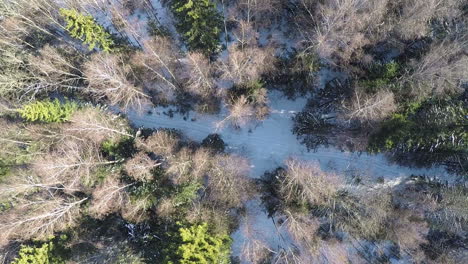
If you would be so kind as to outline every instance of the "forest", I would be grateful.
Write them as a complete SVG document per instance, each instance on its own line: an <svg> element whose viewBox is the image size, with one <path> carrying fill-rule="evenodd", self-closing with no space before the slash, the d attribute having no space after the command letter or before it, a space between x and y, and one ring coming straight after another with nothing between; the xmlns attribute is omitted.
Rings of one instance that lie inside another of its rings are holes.
<svg viewBox="0 0 468 264"><path fill-rule="evenodd" d="M449 264L468 263L468 2L461 0L0 0L0 264L101 264L332 264L393 263Z"/></svg>

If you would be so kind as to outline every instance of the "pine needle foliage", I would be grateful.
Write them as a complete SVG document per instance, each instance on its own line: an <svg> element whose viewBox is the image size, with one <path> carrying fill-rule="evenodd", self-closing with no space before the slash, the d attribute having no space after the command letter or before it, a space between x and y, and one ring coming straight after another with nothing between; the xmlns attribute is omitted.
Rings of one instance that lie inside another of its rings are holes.
<svg viewBox="0 0 468 264"><path fill-rule="evenodd" d="M27 246L22 246L19 252L19 256L10 264L28 264L32 263L37 264L61 264L66 262L61 258L56 256L53 253L55 246L53 242L44 243L41 247Z"/></svg>
<svg viewBox="0 0 468 264"><path fill-rule="evenodd" d="M68 121L73 113L77 110L78 106L76 103L68 101L62 103L57 99L54 100L36 101L23 106L19 111L22 118L28 121L33 122L37 121L41 122L50 123L60 123Z"/></svg>
<svg viewBox="0 0 468 264"><path fill-rule="evenodd" d="M468 110L466 102L455 100L448 100L444 99L438 100L432 99L419 104L417 103L412 104L403 112L394 114L390 119L383 122L381 129L370 137L370 151L384 151L421 152L454 154L459 153L465 156L468 148L468 138L466 117L468 116Z"/></svg>
<svg viewBox="0 0 468 264"><path fill-rule="evenodd" d="M181 227L179 230L179 234L182 241L176 252L178 259L179 259L177 263L184 264L229 264L230 246L231 241L228 235L212 235L209 231L208 223L201 223L203 224L193 225L189 227ZM169 264L173 264L175 262L168 262Z"/></svg>
<svg viewBox="0 0 468 264"><path fill-rule="evenodd" d="M178 30L181 32L190 50L196 50L201 51L208 55L216 52L220 45L220 41L219 41L221 30L222 21L221 16L217 10L215 4L208 0L176 0L173 6L173 10L179 21L177 25Z"/></svg>
<svg viewBox="0 0 468 264"><path fill-rule="evenodd" d="M80 13L74 9L60 9L60 13L64 18L67 24L66 28L71 36L80 40L85 44L89 44L88 45L89 50L93 50L96 47L101 48L103 51L108 52L112 51L112 47L114 46L114 42L111 37L110 33L107 32L102 26L98 24L91 15L87 15Z"/></svg>

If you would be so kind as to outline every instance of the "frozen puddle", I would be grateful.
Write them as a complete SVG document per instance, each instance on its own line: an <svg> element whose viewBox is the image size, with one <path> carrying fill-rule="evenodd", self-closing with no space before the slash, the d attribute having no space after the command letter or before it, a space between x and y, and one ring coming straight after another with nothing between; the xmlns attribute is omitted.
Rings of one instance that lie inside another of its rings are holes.
<svg viewBox="0 0 468 264"><path fill-rule="evenodd" d="M127 113L129 119L136 127L155 128L171 128L179 130L192 140L200 141L210 134L218 132L227 145L229 151L247 157L251 164L251 178L259 178L267 171L272 170L282 165L287 158L292 157L319 163L322 169L348 175L359 175L365 184L371 186L376 186L377 179L385 179L384 185L396 184L411 175L423 175L451 182L457 178L442 167L437 167L421 169L400 166L389 162L382 154L375 155L344 152L332 147L319 149L315 152L309 152L296 138L291 132L292 124L291 116L302 110L306 103L306 98L301 98L294 101L284 98L280 92L273 91L269 94L271 110L270 116L264 121L258 124L238 130L228 127L219 129L217 125L224 118L223 114L215 115L202 115L192 112L187 116L176 114L171 118L167 113L171 108L155 108L151 110L151 114L139 114L132 112ZM276 251L282 248L291 248L293 243L286 231L278 229L274 221L268 216L258 198L246 203L247 213L238 230L233 233L233 255L238 256L242 255L242 251L248 243L252 243L252 237L261 239L269 249Z"/></svg>

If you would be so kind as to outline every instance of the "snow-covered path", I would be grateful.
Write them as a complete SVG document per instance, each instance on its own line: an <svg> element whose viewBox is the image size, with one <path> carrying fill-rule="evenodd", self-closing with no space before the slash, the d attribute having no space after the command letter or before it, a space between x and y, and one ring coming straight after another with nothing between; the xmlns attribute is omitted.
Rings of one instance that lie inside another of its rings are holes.
<svg viewBox="0 0 468 264"><path fill-rule="evenodd" d="M414 174L440 178L446 180L453 177L442 167L438 167L422 169L405 167L390 163L382 154L373 155L364 153L343 152L333 147L321 148L314 152L309 152L297 139L291 132L292 124L291 116L302 110L306 102L306 98L300 98L295 101L287 100L277 91L269 93L272 111L268 119L254 126L238 130L228 127L218 128L217 124L223 119L223 115L201 115L191 112L187 118L175 113L172 119L167 113L171 108L153 108L151 115L132 112L128 113L129 120L137 127L153 128L173 128L179 130L193 140L200 141L213 132L220 134L227 145L230 151L245 156L250 160L252 168L250 177L259 178L265 171L274 169L282 165L284 160L290 157L294 157L305 160L319 162L323 169L341 172L360 171L362 177L372 179L383 178L387 180L394 180Z"/></svg>
<svg viewBox="0 0 468 264"><path fill-rule="evenodd" d="M348 175L358 175L363 183L371 187L381 185L381 181L377 184L377 179L385 179L385 185L397 184L403 179L412 175L424 175L449 181L454 181L456 177L447 172L443 167L437 167L421 169L405 167L390 163L382 154L375 155L344 152L332 147L319 149L315 152L309 152L297 139L291 132L292 124L291 116L302 110L306 103L306 98L301 98L294 101L285 99L280 92L273 92L269 94L271 113L268 118L259 124L238 130L228 127L218 128L217 124L224 118L224 114L216 115L203 115L192 113L185 117L175 113L171 118L167 113L171 108L156 108L151 110L151 114L140 114L133 112L127 113L129 119L136 127L155 128L171 128L179 130L190 139L200 141L210 134L217 132L228 146L229 151L243 156L249 159L252 169L250 173L252 178L260 178L265 171L272 170L282 165L287 158L292 157L319 163L322 169ZM233 256L242 256L242 248L249 243L252 236L264 242L268 248L274 251L291 248L293 243L286 230L277 227L268 215L257 197L247 203L246 215L238 230L232 234L233 242Z"/></svg>

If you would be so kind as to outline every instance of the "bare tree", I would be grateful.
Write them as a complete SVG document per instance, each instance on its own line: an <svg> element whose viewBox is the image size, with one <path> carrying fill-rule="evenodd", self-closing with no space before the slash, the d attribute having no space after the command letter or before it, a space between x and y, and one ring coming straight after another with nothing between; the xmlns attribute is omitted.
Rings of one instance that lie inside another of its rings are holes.
<svg viewBox="0 0 468 264"><path fill-rule="evenodd" d="M176 184L186 183L193 179L191 173L194 163L192 159L193 152L188 148L184 147L179 151L168 157L169 161L169 164L167 169L167 173Z"/></svg>
<svg viewBox="0 0 468 264"><path fill-rule="evenodd" d="M95 178L97 169L103 166L116 163L116 161L107 161L100 155L99 146L92 143L68 140L61 143L56 150L42 156L33 163L33 169L41 178L43 183L53 186L64 186L64 190L77 191L81 189L81 185L92 186L97 179Z"/></svg>
<svg viewBox="0 0 468 264"><path fill-rule="evenodd" d="M246 97L242 95L242 96L233 103L230 107L230 112L227 117L216 124L217 128L221 128L229 124L236 128L240 128L244 126L250 122L255 119L255 110L252 105L250 105Z"/></svg>
<svg viewBox="0 0 468 264"><path fill-rule="evenodd" d="M189 53L184 61L184 68L181 68L180 74L184 77L186 85L185 86L188 92L199 96L203 98L208 98L216 95L217 93L215 87L213 76L213 66L207 57L200 53Z"/></svg>
<svg viewBox="0 0 468 264"><path fill-rule="evenodd" d="M250 22L254 22L259 26L267 26L276 19L280 12L282 7L282 0L240 0L235 8L230 12L232 17L233 13L239 10L243 13L239 14L236 14L236 17L241 17L250 23Z"/></svg>
<svg viewBox="0 0 468 264"><path fill-rule="evenodd" d="M400 0L396 2L399 7L399 15L389 24L394 25L397 34L406 39L413 39L423 37L428 35L430 31L430 20L437 18L453 18L459 16L462 4L462 1L458 0L447 0L443 1L433 0L428 0L424 1L418 0L406 0L404 1Z"/></svg>
<svg viewBox="0 0 468 264"><path fill-rule="evenodd" d="M380 121L387 117L398 109L394 97L393 92L382 90L373 95L369 95L359 91L355 91L353 98L348 106L345 105L345 109L350 112L345 114L348 120L357 119L369 123Z"/></svg>
<svg viewBox="0 0 468 264"><path fill-rule="evenodd" d="M335 174L323 172L318 164L308 163L294 159L289 159L285 162L286 170L284 174L280 188L281 197L287 202L292 202L296 200L300 202L306 202L311 204L326 205L334 199L334 196L343 183L341 178Z"/></svg>
<svg viewBox="0 0 468 264"><path fill-rule="evenodd" d="M258 81L262 74L265 74L273 70L274 62L273 50L270 48L255 48L255 47L240 49L233 45L228 50L229 56L226 61L221 60L219 67L222 74L222 78L229 80L237 84L244 84L253 81Z"/></svg>
<svg viewBox="0 0 468 264"><path fill-rule="evenodd" d="M148 219L149 215L148 209L150 209L153 205L153 199L152 194L148 194L142 197L138 197L137 199L131 199L127 200L127 203L123 206L122 213L122 217L127 220L129 221L138 223Z"/></svg>
<svg viewBox="0 0 468 264"><path fill-rule="evenodd" d="M127 173L136 180L143 181L148 181L153 179L153 175L152 170L161 165L161 163L158 163L150 158L147 154L143 152L138 152L134 157L129 160L125 162L124 167Z"/></svg>
<svg viewBox="0 0 468 264"><path fill-rule="evenodd" d="M91 215L97 218L102 218L112 213L118 212L129 202L129 198L126 192L126 188L130 187L133 184L122 184L116 175L110 175L106 177L103 183L98 186L93 190L92 195L92 200L89 209Z"/></svg>
<svg viewBox="0 0 468 264"><path fill-rule="evenodd" d="M258 46L258 42L259 34L253 27L252 24L247 21L243 20L241 20L240 22L239 20L239 24L237 27L233 32L234 37L237 41L237 45L242 49L246 48L247 47L254 47Z"/></svg>
<svg viewBox="0 0 468 264"><path fill-rule="evenodd" d="M86 90L88 92L98 99L108 98L111 104L121 105L123 108L128 109L132 107L141 110L149 103L149 96L145 94L141 88L136 86L129 80L132 76L132 69L124 62L123 58L117 55L99 53L92 56L91 60L86 63L84 73L89 84Z"/></svg>
<svg viewBox="0 0 468 264"><path fill-rule="evenodd" d="M164 130L158 130L152 134L152 135L145 139L137 138L137 146L142 149L148 152L152 152L157 155L161 155L165 157L173 154L177 149L179 145L179 139L178 135L173 132L168 131Z"/></svg>
<svg viewBox="0 0 468 264"><path fill-rule="evenodd" d="M142 69L141 73L140 81L145 88L149 91L157 93L163 100L171 100L175 97L175 93L181 89L182 78L179 76L178 71L182 66L180 63L178 56L179 51L176 49L176 45L168 38L160 37L155 37L153 38L142 41L143 50L135 53L132 58L132 64Z"/></svg>
<svg viewBox="0 0 468 264"><path fill-rule="evenodd" d="M78 138L83 141L88 141L93 142L97 145L101 144L104 140L112 140L116 141L123 137L133 137L133 135L129 133L129 126L126 120L118 116L109 113L102 109L91 107L85 107L85 108L74 113L70 119L70 123L65 124L62 131L64 137Z"/></svg>
<svg viewBox="0 0 468 264"><path fill-rule="evenodd" d="M0 213L0 244L4 244L9 241L15 239L34 239L32 238L44 239L58 231L61 231L72 226L76 223L80 213L80 206L88 199L86 198L80 200L71 198L67 199L51 194L44 194L34 198L15 200L15 207L5 212Z"/></svg>
<svg viewBox="0 0 468 264"><path fill-rule="evenodd" d="M372 43L376 36L371 35L376 33L376 28L381 22L386 12L387 0L372 0L368 1L356 0L330 0L318 4L315 13L309 13L309 18L316 26L309 38L311 45L309 48L315 49L319 56L337 64L348 62L353 54L359 52L364 45Z"/></svg>
<svg viewBox="0 0 468 264"><path fill-rule="evenodd" d="M219 154L214 157L212 161L212 166L208 173L208 188L207 192L208 194L206 198L208 203L213 203L223 207L231 208L235 207L240 208L249 197L249 186L250 184L247 177L250 167L247 160L239 156L222 154Z"/></svg>
<svg viewBox="0 0 468 264"><path fill-rule="evenodd" d="M265 241L267 238L267 234L263 234L255 229L255 217L250 217L247 215L243 218L241 226L239 228L244 236L244 241L242 245L242 249L241 260L250 263L256 263L254 264L264 263L274 251L271 249L269 247Z"/></svg>
<svg viewBox="0 0 468 264"><path fill-rule="evenodd" d="M404 79L410 83L412 90L412 95L416 97L423 98L430 95L440 95L448 93L459 92L463 92L463 83L468 81L468 68L465 66L468 65L468 55L466 52L468 41L464 40L460 40L450 41L446 40L431 46L429 52L419 61L412 61L410 65L414 70L404 76Z"/></svg>
<svg viewBox="0 0 468 264"><path fill-rule="evenodd" d="M61 89L74 90L79 89L80 86L79 82L83 80L83 74L80 69L67 59L64 55L60 54L59 49L47 45L40 50L40 56L30 56L29 60L29 64L35 77L40 84L35 85L36 90L39 88L44 91L41 91L34 92L35 94L40 92ZM73 54L70 49L64 48L60 48L63 53ZM32 93L26 90L25 93Z"/></svg>
<svg viewBox="0 0 468 264"><path fill-rule="evenodd" d="M55 36L58 31L50 30L53 29L64 29L59 20L59 15L58 13L59 7L54 0L39 0L32 2L25 0L17 0L13 1L7 0L0 3L0 11L2 16L13 18L20 27L38 31L50 36Z"/></svg>
<svg viewBox="0 0 468 264"><path fill-rule="evenodd" d="M301 245L301 248L307 249L307 252L303 252L303 254L315 255L317 252L319 246L320 240L316 233L320 226L320 222L310 216L294 213L287 211L286 212L287 217L282 225L286 225L289 232L293 237L295 241Z"/></svg>

